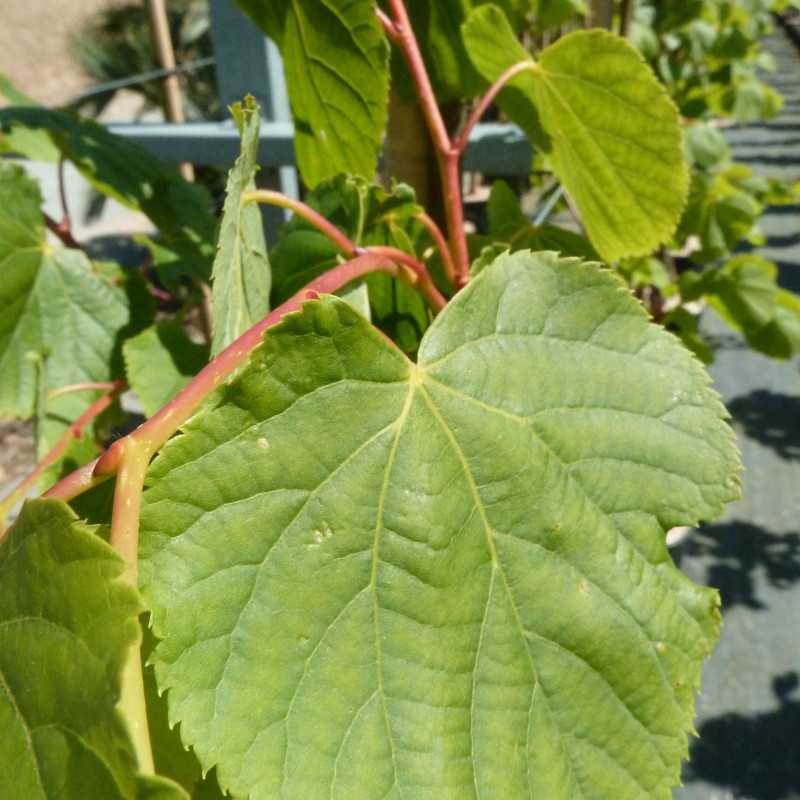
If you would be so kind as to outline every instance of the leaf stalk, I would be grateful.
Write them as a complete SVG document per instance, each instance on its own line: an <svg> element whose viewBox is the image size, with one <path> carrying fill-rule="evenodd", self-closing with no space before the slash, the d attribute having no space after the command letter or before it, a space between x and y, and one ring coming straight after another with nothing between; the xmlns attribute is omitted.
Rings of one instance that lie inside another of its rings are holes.
<svg viewBox="0 0 800 800"><path fill-rule="evenodd" d="M126 562L123 580L138 589L138 554L140 509L146 471L153 452L147 440L135 440L130 436L122 440L122 456L117 475L112 516L110 543ZM149 731L141 661L141 639L130 647L123 669L120 700L118 706L128 726L137 757L139 771L147 775L154 774L155 770Z"/></svg>
<svg viewBox="0 0 800 800"><path fill-rule="evenodd" d="M125 381L115 381L107 383L79 384L57 390L49 395L50 399L74 391L107 388L106 393L94 402L71 424L50 451L40 460L31 473L0 501L0 524L3 524L9 512L35 485L47 468L58 461L67 449L72 441L82 437L85 429L89 425L104 411L109 407L116 398L126 387ZM0 541L4 536L0 535Z"/></svg>
<svg viewBox="0 0 800 800"><path fill-rule="evenodd" d="M513 65L498 77L477 104L454 141L454 146L462 155L466 148L470 134L499 94L513 78L522 73L529 71L533 72L539 69L538 65L532 60L524 60Z"/></svg>

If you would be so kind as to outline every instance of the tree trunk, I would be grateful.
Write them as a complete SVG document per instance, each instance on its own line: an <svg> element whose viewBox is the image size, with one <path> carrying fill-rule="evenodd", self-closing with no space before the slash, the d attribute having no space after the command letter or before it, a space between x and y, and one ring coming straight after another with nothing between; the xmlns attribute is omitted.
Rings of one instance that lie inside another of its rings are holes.
<svg viewBox="0 0 800 800"><path fill-rule="evenodd" d="M417 200L441 226L444 222L443 202L435 148L428 132L423 115L418 104L405 102L399 98L396 92L392 91L390 99L389 119L385 147L385 176L407 183L415 189Z"/></svg>
<svg viewBox="0 0 800 800"><path fill-rule="evenodd" d="M592 0L592 23L593 27L599 27L609 29L612 27L614 12L614 4L613 0Z"/></svg>

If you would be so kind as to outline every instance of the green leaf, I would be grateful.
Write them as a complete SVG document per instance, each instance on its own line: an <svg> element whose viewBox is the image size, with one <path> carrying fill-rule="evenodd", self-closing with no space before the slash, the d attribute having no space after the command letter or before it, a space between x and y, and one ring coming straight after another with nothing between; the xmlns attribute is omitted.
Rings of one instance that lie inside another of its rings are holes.
<svg viewBox="0 0 800 800"><path fill-rule="evenodd" d="M374 175L387 121L389 84L388 45L376 15L374 0L275 0L267 4L259 0L235 0L239 6L281 49L295 126L295 146L298 165L305 183L311 187L340 172L350 172L371 179Z"/></svg>
<svg viewBox="0 0 800 800"><path fill-rule="evenodd" d="M783 97L776 89L748 74L744 79L734 79L726 83L718 97L712 98L715 102L713 106L718 113L732 116L738 123L750 123L772 118L778 114L783 104Z"/></svg>
<svg viewBox="0 0 800 800"><path fill-rule="evenodd" d="M169 727L166 695L159 695L153 668L147 664L156 642L149 629L144 629L141 651L143 666L143 675L149 732L155 768L159 776L170 779L187 791L193 800L197 800L201 797L207 800L223 800L223 795L217 785L214 773L202 778L200 765L192 751L185 748L180 738L179 726Z"/></svg>
<svg viewBox="0 0 800 800"><path fill-rule="evenodd" d="M396 247L418 257L431 239L414 217L423 210L416 201L413 189L405 184L395 184L388 192L384 187L353 176L341 175L320 184L305 201L343 232L358 246L384 245ZM337 246L305 220L295 216L282 229L270 255L273 268L273 300L277 305L292 296L310 281L335 265L342 258ZM366 279L373 321L407 352L415 352L423 333L430 321L429 311L419 293L401 282L379 273Z"/></svg>
<svg viewBox="0 0 800 800"><path fill-rule="evenodd" d="M537 0L536 7L536 26L538 30L545 31L559 27L577 16L587 17L589 13L589 9L585 0Z"/></svg>
<svg viewBox="0 0 800 800"><path fill-rule="evenodd" d="M150 327L137 336L127 340L123 346L128 384L139 396L147 416L151 416L176 395L208 362L209 351L207 346L192 342L178 323L166 322Z"/></svg>
<svg viewBox="0 0 800 800"><path fill-rule="evenodd" d="M242 204L242 194L255 188L260 121L260 111L253 98L248 96L242 104L237 104L231 109L242 136L241 153L228 177L225 202L213 272L213 308L214 312L212 354L216 355L266 315L270 309L269 300L271 281L270 263L267 254L261 213L257 204Z"/></svg>
<svg viewBox="0 0 800 800"><path fill-rule="evenodd" d="M753 193L728 177L728 171L718 174L694 173L688 203L676 235L677 241L684 242L690 237L697 236L698 246L691 254L691 259L698 264L710 263L731 252L740 241L751 233L763 209Z"/></svg>
<svg viewBox="0 0 800 800"><path fill-rule="evenodd" d="M176 171L164 165L137 144L109 132L101 125L72 113L41 108L21 107L0 109L0 126L16 130L45 131L64 157L73 162L82 175L100 192L113 198L130 208L142 211L159 230L166 243L185 254L197 277L208 277L211 262L216 223L211 213L211 200L203 189L182 179Z"/></svg>
<svg viewBox="0 0 800 800"><path fill-rule="evenodd" d="M541 53L537 64L531 61L531 70L516 77L500 95L499 104L539 145L549 151L553 169L576 204L593 245L605 260L612 262L626 256L647 255L671 236L680 220L688 189L688 171L682 148L682 133L676 108L640 54L628 42L605 31L595 30L571 32ZM495 81L510 65L529 59L499 8L486 5L473 12L462 30L475 66L487 81ZM539 122L547 135L547 142L536 132Z"/></svg>
<svg viewBox="0 0 800 800"><path fill-rule="evenodd" d="M523 213L517 195L507 182L501 180L495 182L492 186L487 206L487 212L489 232L493 236L505 236L531 224L529 218Z"/></svg>
<svg viewBox="0 0 800 800"><path fill-rule="evenodd" d="M685 127L685 143L687 158L690 164L706 169L730 161L731 151L726 139L719 129L709 124L697 123Z"/></svg>
<svg viewBox="0 0 800 800"><path fill-rule="evenodd" d="M711 347L701 336L699 332L699 317L680 305L668 314L662 322L670 330L674 331L688 349L692 352L705 364L711 364L714 359L714 353Z"/></svg>
<svg viewBox="0 0 800 800"><path fill-rule="evenodd" d="M0 788L0 796L30 800L136 799L135 757L124 727L114 708L119 698L120 673L128 648L137 640L139 601L135 591L120 581L125 563L64 505L55 499L28 502L0 548Z"/></svg>
<svg viewBox="0 0 800 800"><path fill-rule="evenodd" d="M406 358L345 303L332 297L310 303L269 332L247 368L164 449L150 470L142 515L142 585L159 643L154 656L159 685L168 692L170 714L207 769L216 763L222 787L249 798L373 799L424 794L430 797L581 798L581 784L598 797L669 799L686 751L702 664L718 634L717 593L694 585L673 566L665 546L665 529L716 516L738 493L738 459L724 412L701 366L673 336L648 321L642 308L613 274L596 266L545 254L520 253L498 258L453 299L425 334L416 364Z"/></svg>
<svg viewBox="0 0 800 800"><path fill-rule="evenodd" d="M574 256L589 260L598 260L598 255L589 242L577 233L549 224L535 225L526 217L513 190L502 180L493 185L487 206L489 226L489 236L470 236L470 248L473 253L480 247L484 251L472 268L473 275L490 263L501 250L515 251L526 249L534 251L551 251L567 256Z"/></svg>
<svg viewBox="0 0 800 800"><path fill-rule="evenodd" d="M46 243L38 187L17 164L0 161L0 297L0 415L28 418L37 410L38 399L51 390L78 383L106 381L114 377L112 359L117 339L131 319L125 293L99 276L83 253L77 250L55 249ZM43 429L39 433L43 441L49 442L88 406L85 394L69 394L47 402Z"/></svg>
<svg viewBox="0 0 800 800"><path fill-rule="evenodd" d="M21 155L32 160L48 162L57 161L59 157L59 152L45 132L32 130L22 127L17 127L7 132L0 129L0 153L9 153ZM38 103L15 87L6 75L0 72L0 96L4 97L10 105L21 106L36 106Z"/></svg>
<svg viewBox="0 0 800 800"><path fill-rule="evenodd" d="M684 273L681 278L681 293L684 299L690 301L704 296L731 327L742 332L751 347L774 358L785 359L800 351L800 299L795 295L779 288L777 283L778 271L777 265L757 255L747 254L730 259L723 267L713 267L701 274L690 272Z"/></svg>

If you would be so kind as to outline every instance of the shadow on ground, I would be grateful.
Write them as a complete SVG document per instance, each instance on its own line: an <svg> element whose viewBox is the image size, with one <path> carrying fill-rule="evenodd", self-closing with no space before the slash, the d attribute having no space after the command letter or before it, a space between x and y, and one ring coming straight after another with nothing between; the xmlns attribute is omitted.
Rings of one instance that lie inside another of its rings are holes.
<svg viewBox="0 0 800 800"><path fill-rule="evenodd" d="M683 780L688 783L697 780L713 784L731 791L734 797L756 800L798 800L800 796L800 702L794 696L800 683L797 672L788 672L772 678L772 689L778 705L777 710L747 716L736 713L729 713L709 719L700 726L700 738L692 747L690 765Z"/></svg>
<svg viewBox="0 0 800 800"><path fill-rule="evenodd" d="M760 389L746 395L740 396L728 404L728 409L736 422L742 426L747 436L771 448L782 458L788 460L800 460L800 398L775 392L765 389Z"/></svg>
<svg viewBox="0 0 800 800"><path fill-rule="evenodd" d="M691 535L677 549L676 558L679 562L685 558L701 559L707 568L702 583L719 588L725 614L737 605L757 611L768 609L757 588L765 582L777 590L787 590L800 580L800 533L775 533L744 521L733 521L702 528Z"/></svg>

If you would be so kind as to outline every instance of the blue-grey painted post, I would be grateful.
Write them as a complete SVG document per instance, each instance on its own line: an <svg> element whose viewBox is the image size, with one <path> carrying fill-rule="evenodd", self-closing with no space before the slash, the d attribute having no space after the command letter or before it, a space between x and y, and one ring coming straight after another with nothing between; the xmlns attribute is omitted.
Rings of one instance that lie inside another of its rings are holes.
<svg viewBox="0 0 800 800"><path fill-rule="evenodd" d="M226 106L240 100L248 93L256 97L266 122L287 123L291 121L291 113L281 57L275 44L264 36L242 13L231 0L210 0L210 13L211 31L217 65L217 81L220 98ZM296 169L291 166L282 166L275 170L266 171L260 178L259 184L265 183L291 197L299 197L299 184ZM278 227L285 221L287 214L283 209L264 208L268 236L273 240Z"/></svg>

